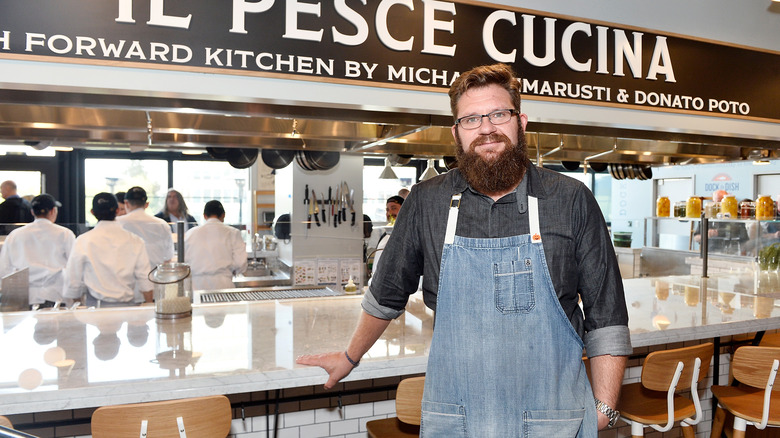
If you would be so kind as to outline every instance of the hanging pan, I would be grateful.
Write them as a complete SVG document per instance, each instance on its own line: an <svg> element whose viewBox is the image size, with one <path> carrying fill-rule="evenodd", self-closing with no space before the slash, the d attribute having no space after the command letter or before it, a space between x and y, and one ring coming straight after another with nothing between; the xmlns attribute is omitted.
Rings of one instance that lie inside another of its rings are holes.
<svg viewBox="0 0 780 438"><path fill-rule="evenodd" d="M261 152L261 157L264 164L272 169L282 169L289 165L293 160L295 156L295 151L291 150L263 149Z"/></svg>
<svg viewBox="0 0 780 438"><path fill-rule="evenodd" d="M316 170L327 170L331 169L337 165L340 159L340 155L338 152L316 151L304 151L304 154L310 167Z"/></svg>
<svg viewBox="0 0 780 438"><path fill-rule="evenodd" d="M258 156L258 149L240 148L233 148L228 152L227 159L228 163L234 168L243 169L250 167L254 164Z"/></svg>

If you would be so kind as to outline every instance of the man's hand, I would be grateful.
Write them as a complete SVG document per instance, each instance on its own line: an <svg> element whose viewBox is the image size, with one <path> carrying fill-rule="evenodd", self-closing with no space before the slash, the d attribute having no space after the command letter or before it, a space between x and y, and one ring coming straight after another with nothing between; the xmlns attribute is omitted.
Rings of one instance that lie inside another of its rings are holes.
<svg viewBox="0 0 780 438"><path fill-rule="evenodd" d="M303 365L318 366L322 368L328 373L329 377L328 381L324 385L324 389L330 389L349 374L354 367L347 359L344 352L334 352L315 355L307 355L301 356L296 359L296 363Z"/></svg>

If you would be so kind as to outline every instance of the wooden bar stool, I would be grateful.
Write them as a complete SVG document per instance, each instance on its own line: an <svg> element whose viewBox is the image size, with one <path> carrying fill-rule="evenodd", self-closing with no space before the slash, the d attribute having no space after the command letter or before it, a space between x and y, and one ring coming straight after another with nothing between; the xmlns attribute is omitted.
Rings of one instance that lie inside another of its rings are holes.
<svg viewBox="0 0 780 438"><path fill-rule="evenodd" d="M100 407L92 414L91 429L93 438L137 438L142 435L152 438L180 438L182 429L188 438L225 438L229 434L232 418L232 414L229 399L223 395L218 395L185 399Z"/></svg>
<svg viewBox="0 0 780 438"><path fill-rule="evenodd" d="M418 437L421 418L421 404L425 377L406 378L399 383L396 394L396 417L370 421L366 423L367 432L370 438L393 438Z"/></svg>
<svg viewBox="0 0 780 438"><path fill-rule="evenodd" d="M8 418L4 416L0 416L0 426L4 426L9 428L13 428L13 426L11 422Z"/></svg>
<svg viewBox="0 0 780 438"><path fill-rule="evenodd" d="M640 437L644 435L643 428L650 427L660 432L668 431L679 421L685 438L694 438L695 432L692 427L700 422L703 416L698 391L698 385L705 378L713 355L714 347L711 342L695 346L669 350L652 352L645 359L642 370L641 382L623 385L618 409L621 413L621 419L630 424L632 437ZM676 394L676 392L690 390L691 399Z"/></svg>
<svg viewBox="0 0 780 438"><path fill-rule="evenodd" d="M734 354L731 365L731 372L733 376L741 385L737 386L725 386L717 385L712 387L713 395L717 398L719 406L734 415L733 438L744 438L747 425L751 425L760 430L770 427L780 427L780 396L775 391L774 385L780 364L780 347L743 346L737 349ZM714 425L713 432L719 434L720 425L717 433Z"/></svg>

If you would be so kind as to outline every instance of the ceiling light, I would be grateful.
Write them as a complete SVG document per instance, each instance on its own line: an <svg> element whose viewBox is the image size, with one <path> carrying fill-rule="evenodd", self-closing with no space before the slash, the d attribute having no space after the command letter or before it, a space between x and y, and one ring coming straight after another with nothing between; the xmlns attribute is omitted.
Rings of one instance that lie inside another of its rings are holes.
<svg viewBox="0 0 780 438"><path fill-rule="evenodd" d="M398 179L398 178L396 174L391 167L389 158L385 157L385 166L380 175L379 174L379 179Z"/></svg>
<svg viewBox="0 0 780 438"><path fill-rule="evenodd" d="M753 165L766 165L770 164L770 161L768 160L755 160L754 162L753 160ZM778 0L774 0L776 1Z"/></svg>
<svg viewBox="0 0 780 438"><path fill-rule="evenodd" d="M200 155L204 153L205 151L194 149L185 149L187 150L183 150L182 153L184 155Z"/></svg>
<svg viewBox="0 0 780 438"><path fill-rule="evenodd" d="M435 164L435 159L428 159L427 165L427 169L426 169L421 177L420 176L420 181L424 181L439 175L434 166Z"/></svg>

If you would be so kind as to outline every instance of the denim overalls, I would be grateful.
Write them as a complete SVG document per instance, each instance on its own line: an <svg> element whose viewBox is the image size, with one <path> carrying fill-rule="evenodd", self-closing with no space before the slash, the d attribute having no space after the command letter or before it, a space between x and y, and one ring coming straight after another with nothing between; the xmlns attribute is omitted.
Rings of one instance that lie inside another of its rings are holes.
<svg viewBox="0 0 780 438"><path fill-rule="evenodd" d="M461 194L452 197L441 264L435 326L429 357L422 406L421 437L480 437L597 437L597 419L592 390L582 361L583 343L561 308L548 271L541 241L537 198L528 197L528 209L531 234L501 238L466 238L454 235Z"/></svg>

